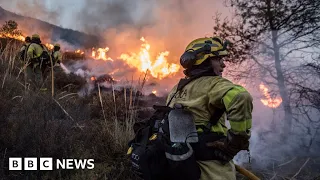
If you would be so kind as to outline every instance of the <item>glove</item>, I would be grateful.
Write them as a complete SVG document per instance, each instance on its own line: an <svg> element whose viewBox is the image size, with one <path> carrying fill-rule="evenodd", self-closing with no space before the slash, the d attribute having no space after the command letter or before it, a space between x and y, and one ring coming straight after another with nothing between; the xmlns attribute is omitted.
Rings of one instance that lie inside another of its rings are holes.
<svg viewBox="0 0 320 180"><path fill-rule="evenodd" d="M230 131L228 131L227 138L223 141L217 141L213 142L210 146L214 147L216 152L215 151L216 156L220 158L223 161L229 162L229 161L233 159L233 158L239 151L244 150L248 150L249 146L249 136L245 135L237 134L235 134Z"/></svg>

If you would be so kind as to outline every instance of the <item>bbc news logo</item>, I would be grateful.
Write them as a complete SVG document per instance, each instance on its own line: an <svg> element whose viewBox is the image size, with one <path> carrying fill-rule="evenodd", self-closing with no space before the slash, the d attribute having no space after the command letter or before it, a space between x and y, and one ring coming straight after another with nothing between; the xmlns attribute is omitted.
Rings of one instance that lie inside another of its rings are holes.
<svg viewBox="0 0 320 180"><path fill-rule="evenodd" d="M29 171L36 170L50 170L48 171L55 169L59 170L60 169L70 169L68 170L77 169L94 169L94 159L56 159L54 162L52 158L39 158L39 162L37 157L27 157L23 158L19 157L10 157L9 160L9 170L31 170Z"/></svg>

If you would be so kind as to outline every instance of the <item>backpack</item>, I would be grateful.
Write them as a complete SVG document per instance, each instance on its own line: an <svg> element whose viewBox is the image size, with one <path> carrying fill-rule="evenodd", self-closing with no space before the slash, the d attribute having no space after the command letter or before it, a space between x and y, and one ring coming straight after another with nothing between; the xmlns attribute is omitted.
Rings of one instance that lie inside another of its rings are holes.
<svg viewBox="0 0 320 180"><path fill-rule="evenodd" d="M170 141L170 135L168 117L170 112L172 112L176 107L172 108L168 106L177 93L182 90L183 87L193 80L203 76L209 75L207 74L203 74L187 79L181 79L178 84L177 90L170 99L166 106L153 106L155 111L151 117L147 120L135 123L133 127L136 136L128 143L129 147L127 154L128 154L131 162L131 168L134 173L145 180L178 179L191 180L200 179L201 171L196 161L201 160L205 161L208 160L221 160L217 154L218 150L212 148L207 145L208 142L221 141L225 139L224 135L211 132L210 130L211 126L217 123L225 110L223 109L218 109L212 116L207 126L203 127L204 132L198 133L198 142L194 143L179 143L178 146Z"/></svg>
<svg viewBox="0 0 320 180"><path fill-rule="evenodd" d="M49 53L43 44L34 43L40 45L42 47L43 51L40 56L36 58L31 61L33 63L40 63L40 66L43 68L45 68L51 64L51 55L49 55ZM23 56L21 55L22 59L24 59L26 55L27 51L32 43L30 44L29 44L21 54L24 54Z"/></svg>
<svg viewBox="0 0 320 180"><path fill-rule="evenodd" d="M42 54L38 57L40 64L42 64L42 66L51 66L51 54L50 56L48 51L46 51L46 49L43 44L40 44L40 46L41 46L43 50Z"/></svg>
<svg viewBox="0 0 320 180"><path fill-rule="evenodd" d="M166 179L170 180L177 179L195 180L200 178L200 169L198 166L191 146L186 143L179 144L177 148L170 140L168 121L168 114L172 109L166 106L154 106L155 112L149 120L145 122L139 122L134 125L135 133L136 135L134 139L129 142L129 147L128 153L130 156L130 160L132 165L131 168L134 173L145 180L161 180Z"/></svg>
<svg viewBox="0 0 320 180"><path fill-rule="evenodd" d="M130 155L131 168L134 173L145 180L179 179L190 180L195 180L200 178L201 171L196 161L196 158L193 149L189 143L174 143L170 141L170 137L168 116L171 111L175 109L168 106L177 93L181 91L183 87L193 80L203 76L204 74L187 79L181 79L178 84L177 90L170 99L166 106L153 106L155 111L151 117L144 121L135 123L133 127L136 136L128 143L129 147L127 154Z"/></svg>

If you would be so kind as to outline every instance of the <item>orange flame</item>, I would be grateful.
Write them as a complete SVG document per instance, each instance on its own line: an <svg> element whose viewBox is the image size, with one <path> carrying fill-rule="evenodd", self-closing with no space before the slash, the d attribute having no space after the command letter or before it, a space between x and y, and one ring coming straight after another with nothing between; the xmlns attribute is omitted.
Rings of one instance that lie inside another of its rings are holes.
<svg viewBox="0 0 320 180"><path fill-rule="evenodd" d="M50 50L52 50L54 47L54 45L49 43L46 43L45 46Z"/></svg>
<svg viewBox="0 0 320 180"><path fill-rule="evenodd" d="M75 53L80 54L81 54L81 55L85 53L79 49L75 51Z"/></svg>
<svg viewBox="0 0 320 180"><path fill-rule="evenodd" d="M0 37L5 38L10 38L22 41L25 41L25 36L21 35L14 35L7 33L5 34L0 34ZM45 46L49 49L47 50L52 50L54 47L54 45L49 43L46 43Z"/></svg>
<svg viewBox="0 0 320 180"><path fill-rule="evenodd" d="M269 107L272 108L277 108L282 102L282 98L280 97L275 98L271 98L270 93L269 95L268 89L262 82L259 87L260 87L260 89L263 93L265 97L265 99L261 99L261 101L264 105Z"/></svg>
<svg viewBox="0 0 320 180"><path fill-rule="evenodd" d="M21 35L14 35L7 33L3 34L0 34L0 37L5 38L9 38L16 39L21 41L25 41L25 37Z"/></svg>
<svg viewBox="0 0 320 180"><path fill-rule="evenodd" d="M91 81L95 81L97 79L93 76L89 79L91 79Z"/></svg>
<svg viewBox="0 0 320 180"><path fill-rule="evenodd" d="M93 47L92 50L92 51L91 55L94 59L96 52Z"/></svg>
<svg viewBox="0 0 320 180"><path fill-rule="evenodd" d="M107 60L112 61L113 61L113 59L109 57L107 57L107 53L109 50L109 48L107 47L105 48L98 48L96 51L93 47L92 50L91 56L95 59L107 61Z"/></svg>
<svg viewBox="0 0 320 180"><path fill-rule="evenodd" d="M143 36L140 40L143 42L140 48L140 52L136 53L125 54L121 54L119 58L127 62L129 66L137 68L141 72L145 72L149 71L152 76L156 78L161 79L179 71L180 67L178 64L168 63L167 58L169 55L169 51L160 52L155 59L152 59L149 51L151 47L149 43L148 44ZM99 49L92 48L91 57L97 60L112 61L114 60L106 55L109 50L108 46L104 48L97 48ZM1 36L0 37L8 37L16 39L23 41L25 40L25 36L13 36L9 34L6 34ZM54 49L54 44L46 43L45 46L50 50ZM85 52L79 49L74 52L83 55Z"/></svg>
<svg viewBox="0 0 320 180"><path fill-rule="evenodd" d="M170 64L168 63L166 58L169 54L169 52L168 51L162 52L157 56L155 61L152 61L150 55L149 51L151 46L146 41L143 37L140 39L143 43L141 46L140 51L138 54L134 53L128 54L121 54L119 58L127 62L130 66L135 67L141 72L146 72L148 69L149 71L153 77L161 79L167 76L172 73L178 72L180 66L176 64Z"/></svg>

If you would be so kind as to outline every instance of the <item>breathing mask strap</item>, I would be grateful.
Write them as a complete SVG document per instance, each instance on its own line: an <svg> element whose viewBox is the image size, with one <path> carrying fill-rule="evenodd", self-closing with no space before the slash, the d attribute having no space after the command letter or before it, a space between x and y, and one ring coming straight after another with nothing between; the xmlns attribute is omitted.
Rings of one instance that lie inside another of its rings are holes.
<svg viewBox="0 0 320 180"><path fill-rule="evenodd" d="M166 106L169 106L171 102L178 92L179 92L188 84L192 81L201 77L206 76L212 76L212 74L210 73L203 73L199 74L189 78L180 79L179 83L178 83L176 92L171 97Z"/></svg>

